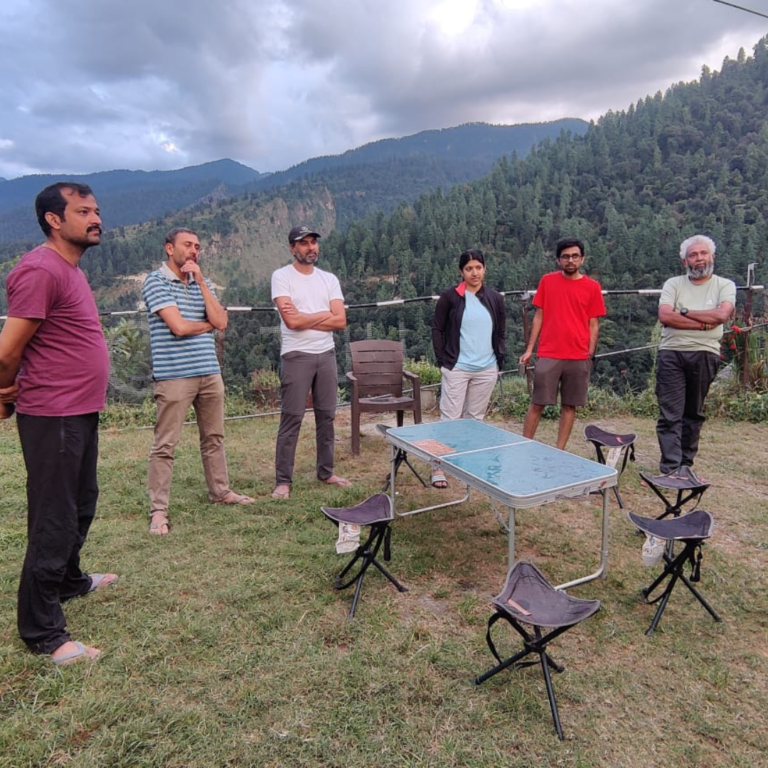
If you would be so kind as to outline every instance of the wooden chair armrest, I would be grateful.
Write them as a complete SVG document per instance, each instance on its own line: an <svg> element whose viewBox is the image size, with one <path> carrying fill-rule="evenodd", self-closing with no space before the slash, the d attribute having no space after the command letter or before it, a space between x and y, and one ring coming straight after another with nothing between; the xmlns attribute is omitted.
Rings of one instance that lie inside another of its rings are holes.
<svg viewBox="0 0 768 768"><path fill-rule="evenodd" d="M420 378L418 375L406 370L403 370L403 376L411 381L412 385L416 388L420 386Z"/></svg>

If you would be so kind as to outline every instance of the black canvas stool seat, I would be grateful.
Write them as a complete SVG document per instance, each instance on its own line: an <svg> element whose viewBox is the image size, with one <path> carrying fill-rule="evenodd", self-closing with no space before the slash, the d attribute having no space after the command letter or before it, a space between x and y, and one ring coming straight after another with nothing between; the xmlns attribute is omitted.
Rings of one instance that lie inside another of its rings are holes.
<svg viewBox="0 0 768 768"><path fill-rule="evenodd" d="M682 466L673 473L655 476L640 472L640 476L654 493L665 504L665 512L657 519L662 519L670 515L677 517L682 513L686 504L691 503L693 510L697 507L704 493L709 488L710 483L701 480L691 468L686 466ZM671 500L673 493L676 501Z"/></svg>
<svg viewBox="0 0 768 768"><path fill-rule="evenodd" d="M388 562L391 558L391 534L390 523L395 519L390 496L379 492L353 507L341 508L321 507L322 512L337 525L346 523L370 528L368 538L358 546L349 562L340 573L336 576L334 586L336 590L343 590L356 583L356 586L348 619L354 618L366 570L372 565L377 569L402 593L408 589L398 582L395 578L376 558L383 545L383 559Z"/></svg>
<svg viewBox="0 0 768 768"><path fill-rule="evenodd" d="M720 622L721 618L702 596L693 584L699 582L702 557L702 543L713 534L714 520L709 512L702 510L695 510L684 515L667 519L644 518L632 513L627 513L630 521L645 534L671 542L663 554L664 570L648 587L642 590L643 596L648 604L658 604L656 613L646 635L652 634L658 625L675 585L680 581L685 585L716 622ZM671 545L676 541L682 542L685 547L675 556ZM683 573L684 568L687 563L691 566L690 578ZM663 590L654 597L654 593L667 579L669 580Z"/></svg>
<svg viewBox="0 0 768 768"><path fill-rule="evenodd" d="M619 478L626 467L628 461L635 461L635 454L634 443L637 437L636 433L619 434L606 431L591 423L584 428L584 437L586 441L591 442L595 449L598 462L618 470ZM618 487L618 483L613 488L619 507L623 509L624 505Z"/></svg>
<svg viewBox="0 0 768 768"><path fill-rule="evenodd" d="M396 448L394 463L394 474L396 475L402 465L405 464L421 483L424 488L428 487L427 483L411 463L405 450L399 447ZM387 491L390 487L393 480L392 471L388 473L382 488L382 492ZM383 424L377 424L376 428L383 436L393 427Z"/></svg>
<svg viewBox="0 0 768 768"><path fill-rule="evenodd" d="M521 661L528 655L537 653L542 669L554 724L559 740L564 739L550 674L550 667L558 672L565 671L563 667L554 662L547 652L548 643L574 626L600 610L600 601L574 598L563 591L556 590L535 566L527 562L518 561L509 572L504 589L491 601L496 611L489 620L486 641L493 656L500 663L473 681L477 686L502 670L514 666L518 668L535 664L536 660ZM523 639L523 649L505 660L501 659L491 638L492 627L500 619L505 619ZM524 628L523 623L532 627L532 633ZM542 629L550 629L548 633L542 635Z"/></svg>

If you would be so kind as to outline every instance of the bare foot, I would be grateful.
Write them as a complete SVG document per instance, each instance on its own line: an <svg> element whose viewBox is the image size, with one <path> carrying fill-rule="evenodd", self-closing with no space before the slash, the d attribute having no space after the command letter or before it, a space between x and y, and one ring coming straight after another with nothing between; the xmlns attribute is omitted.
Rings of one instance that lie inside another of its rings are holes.
<svg viewBox="0 0 768 768"><path fill-rule="evenodd" d="M431 485L438 489L444 489L448 488L448 484L446 479L445 474L439 471L433 471L431 475Z"/></svg>
<svg viewBox="0 0 768 768"><path fill-rule="evenodd" d="M112 585L117 579L117 575L113 573L102 574L98 573L91 573L90 575L92 582L89 591L90 592Z"/></svg>
<svg viewBox="0 0 768 768"><path fill-rule="evenodd" d="M151 516L149 528L149 533L153 535L165 536L169 533L170 525L167 515L160 513L156 513Z"/></svg>
<svg viewBox="0 0 768 768"><path fill-rule="evenodd" d="M349 487L353 484L347 479L336 475L332 475L332 476L326 479L321 481L327 484L336 486L341 487Z"/></svg>
<svg viewBox="0 0 768 768"><path fill-rule="evenodd" d="M51 655L52 662L57 665L67 665L80 660L95 660L102 652L95 648L87 646L79 642L73 641L67 641L56 649Z"/></svg>
<svg viewBox="0 0 768 768"><path fill-rule="evenodd" d="M280 484L276 486L271 495L272 499L290 499L290 486L285 484Z"/></svg>
<svg viewBox="0 0 768 768"><path fill-rule="evenodd" d="M255 499L246 495L239 494L231 490L226 496L217 503L224 504L241 504L245 505L254 503Z"/></svg>

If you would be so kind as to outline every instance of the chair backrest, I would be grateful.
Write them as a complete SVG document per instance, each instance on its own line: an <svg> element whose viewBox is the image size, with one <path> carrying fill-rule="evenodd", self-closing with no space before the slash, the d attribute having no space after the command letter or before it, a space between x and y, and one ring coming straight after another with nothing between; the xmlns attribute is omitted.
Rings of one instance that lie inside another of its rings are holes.
<svg viewBox="0 0 768 768"><path fill-rule="evenodd" d="M386 395L402 396L403 384L404 352L402 342L381 340L351 342L350 347L352 362L352 371L358 381L359 396L363 398Z"/></svg>

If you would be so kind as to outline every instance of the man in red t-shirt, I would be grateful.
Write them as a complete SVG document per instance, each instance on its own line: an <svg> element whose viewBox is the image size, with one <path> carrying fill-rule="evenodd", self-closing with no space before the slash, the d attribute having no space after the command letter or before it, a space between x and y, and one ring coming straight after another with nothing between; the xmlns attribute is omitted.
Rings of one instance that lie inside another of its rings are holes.
<svg viewBox="0 0 768 768"><path fill-rule="evenodd" d="M600 317L606 314L600 284L580 272L584 259L584 243L577 239L560 239L556 246L556 257L561 270L543 275L533 300L536 310L526 351L519 359L520 364L527 364L532 358L535 345L539 341L532 400L524 421L523 435L531 439L535 436L544 406L557 403L558 387L560 391L561 409L557 443L557 449L565 450L575 419L576 407L586 405L590 374L598 339Z"/></svg>
<svg viewBox="0 0 768 768"><path fill-rule="evenodd" d="M18 593L18 628L22 639L33 653L48 654L57 665L97 657L100 651L70 639L61 603L106 586L115 581L115 574L87 574L80 568L80 553L95 514L98 495L97 472L99 411L104 407L109 371L109 357L94 298L78 262L87 248L100 244L102 219L95 199L88 185L60 181L41 191L35 202L38 221L46 237L45 243L24 255L7 276L8 316L0 334L0 419L10 417L14 407L27 476L28 542Z"/></svg>

